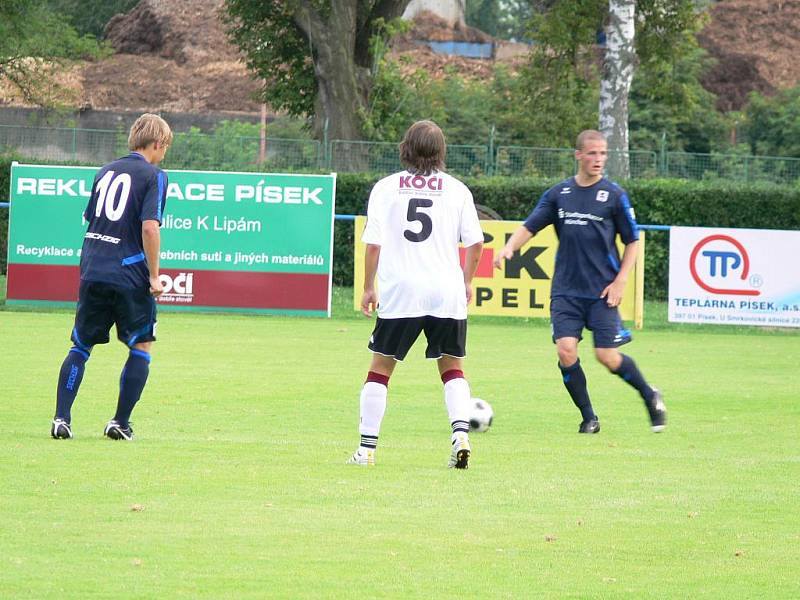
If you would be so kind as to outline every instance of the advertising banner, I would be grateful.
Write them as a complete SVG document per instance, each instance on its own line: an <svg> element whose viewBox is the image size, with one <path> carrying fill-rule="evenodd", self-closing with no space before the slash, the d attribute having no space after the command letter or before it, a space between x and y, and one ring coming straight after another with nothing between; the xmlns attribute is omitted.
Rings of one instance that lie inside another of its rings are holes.
<svg viewBox="0 0 800 600"><path fill-rule="evenodd" d="M300 175L191 171L168 171L167 203L161 230L161 279L166 291L158 301L163 308L252 312L330 316L335 175ZM13 164L11 174L7 296L9 304L69 303L77 301L80 253L86 226L82 216L89 199L96 168L45 166Z"/></svg>
<svg viewBox="0 0 800 600"><path fill-rule="evenodd" d="M800 254L800 235L798 231L672 227L670 231L669 294L668 320L675 322L800 327L800 262L796 259Z"/></svg>
<svg viewBox="0 0 800 600"><path fill-rule="evenodd" d="M471 315L484 315L530 317L549 317L549 302L557 243L554 227L548 227L540 232L517 252L512 259L504 262L502 269L495 269L492 264L496 255L519 225L520 221L498 221L482 220L481 224L485 239L483 253L473 283L473 299L468 308ZM629 277L620 310L623 320L633 320L636 328L642 328L643 319L644 259L644 232L640 230L640 245L636 264ZM367 220L365 216L357 216L355 228L354 268L354 308L359 311L364 279L364 255L365 247L360 238ZM624 246L618 241L621 256ZM463 265L464 249L460 252Z"/></svg>

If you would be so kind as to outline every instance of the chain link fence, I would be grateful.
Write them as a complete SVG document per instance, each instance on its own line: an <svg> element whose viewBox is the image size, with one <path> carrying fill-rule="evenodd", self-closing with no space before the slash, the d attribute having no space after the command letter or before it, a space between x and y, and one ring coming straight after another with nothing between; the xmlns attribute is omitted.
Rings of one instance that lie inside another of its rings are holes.
<svg viewBox="0 0 800 600"><path fill-rule="evenodd" d="M334 140L327 144L315 140L247 137L203 133L194 130L175 134L173 144L163 164L166 169L309 172L318 171L390 173L401 169L397 143ZM698 180L723 179L740 182L768 182L791 184L800 182L800 158L763 156L640 151L628 151L631 178L667 177ZM127 152L127 131L0 125L0 154L12 154L30 161L66 162L102 165ZM563 179L575 174L576 166L573 149L514 146L499 146L495 149L490 145L449 145L446 162L448 171L461 176L497 175L502 176L535 176L550 179Z"/></svg>
<svg viewBox="0 0 800 600"><path fill-rule="evenodd" d="M388 173L399 171L402 167L399 158L398 143L388 142L372 142L341 140L331 140L329 147L327 167L334 172L365 172ZM488 146L447 145L446 169L453 174L475 176L489 174L492 168Z"/></svg>

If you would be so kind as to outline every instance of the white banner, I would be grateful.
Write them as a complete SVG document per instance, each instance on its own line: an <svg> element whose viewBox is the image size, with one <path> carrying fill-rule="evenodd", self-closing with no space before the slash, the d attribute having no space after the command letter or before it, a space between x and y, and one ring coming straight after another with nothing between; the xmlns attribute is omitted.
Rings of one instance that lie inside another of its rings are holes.
<svg viewBox="0 0 800 600"><path fill-rule="evenodd" d="M681 322L768 326L800 327L800 231L672 227L670 233L668 321Z"/></svg>

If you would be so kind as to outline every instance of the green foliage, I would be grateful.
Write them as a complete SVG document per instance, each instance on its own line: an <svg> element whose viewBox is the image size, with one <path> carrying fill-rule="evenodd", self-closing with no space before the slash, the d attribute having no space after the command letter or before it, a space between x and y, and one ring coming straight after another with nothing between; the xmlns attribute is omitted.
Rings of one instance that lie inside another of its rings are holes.
<svg viewBox="0 0 800 600"><path fill-rule="evenodd" d="M365 139L372 141L388 141L395 142L402 138L405 131L416 119L425 118L441 121L444 113L439 109L435 109L431 87L431 77L421 69L411 69L407 58L401 58L400 62L392 59L388 53L388 38L407 31L410 23L398 19L387 23L381 19L376 22L376 32L370 40L370 51L374 59L372 83L367 106L361 115Z"/></svg>
<svg viewBox="0 0 800 600"><path fill-rule="evenodd" d="M110 19L117 14L125 13L131 10L138 4L139 0L47 0L46 4L51 11L65 16L79 35L89 34L99 39L103 37L105 28Z"/></svg>
<svg viewBox="0 0 800 600"><path fill-rule="evenodd" d="M744 110L745 123L742 131L752 153L773 156L785 156L800 157L800 85L790 89L780 90L770 99L757 93L752 93L748 104Z"/></svg>
<svg viewBox="0 0 800 600"><path fill-rule="evenodd" d="M578 132L597 122L597 109L599 98L599 89L596 54L593 45L607 10L607 0L569 0L556 3L547 13L536 13L530 22L530 35L535 41L529 60L521 74L521 96L517 97L517 110L526 132L521 142L532 146L572 146Z"/></svg>
<svg viewBox="0 0 800 600"><path fill-rule="evenodd" d="M200 169L230 171L253 170L290 170L301 166L307 168L316 167L318 159L317 144L306 138L286 140L278 139L281 132L302 134L300 125L295 120L280 119L274 129L270 124L267 129L268 137L266 144L266 160L260 163L260 124L235 121L223 121L216 125L211 134L203 133L199 128L193 127L187 132L179 132L174 135L173 143L164 160L163 167L167 169Z"/></svg>
<svg viewBox="0 0 800 600"><path fill-rule="evenodd" d="M285 111L294 116L305 117L314 115L314 104L317 93L317 86L309 44L304 34L294 20L295 9L292 3L275 0L256 2L249 0L226 0L222 17L227 26L230 38L244 54L248 67L266 82L262 90L262 99L275 109Z"/></svg>
<svg viewBox="0 0 800 600"><path fill-rule="evenodd" d="M713 108L714 97L700 85L699 78L708 61L693 36L704 20L690 0L668 3L658 0L644 0L636 3L637 14L635 44L639 62L631 91L629 117L632 148L658 150L664 135L670 149L703 152L724 146L726 122ZM536 14L530 22L531 36L536 42L519 84L507 87L517 108L511 120L525 127L515 136L518 144L538 146L571 146L577 133L588 127L596 127L599 89L599 65L603 51L595 45L608 11L608 0L564 0L553 4L549 10Z"/></svg>
<svg viewBox="0 0 800 600"><path fill-rule="evenodd" d="M67 103L70 98L70 93L57 83L52 75L66 64L69 60L99 56L103 54L103 50L92 36L86 35L82 36L59 15L49 10L47 6L32 0L6 0L0 3L0 76L18 89L26 101L44 106L58 106Z"/></svg>
<svg viewBox="0 0 800 600"><path fill-rule="evenodd" d="M466 0L465 20L468 25L481 30L496 38L519 41L525 39L527 33L525 24L532 18L534 8L529 0Z"/></svg>

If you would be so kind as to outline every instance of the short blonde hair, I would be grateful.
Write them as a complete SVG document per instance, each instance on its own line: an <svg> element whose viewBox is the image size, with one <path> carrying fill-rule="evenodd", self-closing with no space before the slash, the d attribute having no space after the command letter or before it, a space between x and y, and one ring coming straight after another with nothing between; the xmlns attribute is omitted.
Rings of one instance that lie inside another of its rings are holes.
<svg viewBox="0 0 800 600"><path fill-rule="evenodd" d="M605 136L600 132L596 130L589 129L581 132L577 137L575 149L579 151L583 150L586 142L590 140L606 141Z"/></svg>
<svg viewBox="0 0 800 600"><path fill-rule="evenodd" d="M173 135L169 125L160 116L146 112L136 119L130 130L128 141L128 146L130 150L136 150L145 148L152 143L156 142L164 146L168 146L172 143Z"/></svg>

